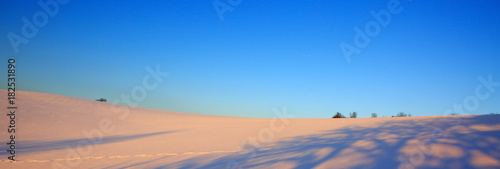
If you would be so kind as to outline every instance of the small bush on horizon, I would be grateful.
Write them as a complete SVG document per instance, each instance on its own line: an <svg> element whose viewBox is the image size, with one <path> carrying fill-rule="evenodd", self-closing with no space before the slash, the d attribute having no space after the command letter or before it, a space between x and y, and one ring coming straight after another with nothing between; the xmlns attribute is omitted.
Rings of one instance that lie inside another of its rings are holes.
<svg viewBox="0 0 500 169"><path fill-rule="evenodd" d="M345 116L338 112L331 118L345 118Z"/></svg>
<svg viewBox="0 0 500 169"><path fill-rule="evenodd" d="M99 98L101 99L96 99L96 101L103 102L107 102L107 99L103 98Z"/></svg>
<svg viewBox="0 0 500 169"><path fill-rule="evenodd" d="M357 117L357 113L355 112L351 113L350 114L350 118L356 118Z"/></svg>
<svg viewBox="0 0 500 169"><path fill-rule="evenodd" d="M407 117L407 114L403 113L405 112L400 112L394 117Z"/></svg>
<svg viewBox="0 0 500 169"><path fill-rule="evenodd" d="M378 117L377 116L377 114L376 113L372 113L371 117L374 118Z"/></svg>

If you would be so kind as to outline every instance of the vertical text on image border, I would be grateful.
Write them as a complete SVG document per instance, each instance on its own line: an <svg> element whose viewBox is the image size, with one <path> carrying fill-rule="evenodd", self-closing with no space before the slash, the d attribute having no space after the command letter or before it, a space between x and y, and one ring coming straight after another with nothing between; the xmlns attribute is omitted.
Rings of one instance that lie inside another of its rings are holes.
<svg viewBox="0 0 500 169"><path fill-rule="evenodd" d="M39 29L47 25L49 21L49 16L54 17L58 14L60 5L66 5L70 0L39 0L38 3L39 7L42 9L32 14L31 21L26 17L24 15L20 20L24 23L21 27L21 36L11 31L6 36L10 43L13 49L15 54L19 54L19 46L21 43L26 44L28 43L30 39L34 38L38 33ZM14 135L11 135L11 141L7 144L15 142ZM17 56L13 56L9 61L14 59ZM12 130L9 129L9 133L11 131L15 131L14 127ZM15 111L11 111L11 114L14 114ZM18 108L16 107L7 107L10 108ZM15 161L13 157L11 161ZM11 95L9 91L9 96ZM9 98L9 100L14 101ZM15 118L15 116L10 116L13 117ZM11 144L12 147L14 144Z"/></svg>

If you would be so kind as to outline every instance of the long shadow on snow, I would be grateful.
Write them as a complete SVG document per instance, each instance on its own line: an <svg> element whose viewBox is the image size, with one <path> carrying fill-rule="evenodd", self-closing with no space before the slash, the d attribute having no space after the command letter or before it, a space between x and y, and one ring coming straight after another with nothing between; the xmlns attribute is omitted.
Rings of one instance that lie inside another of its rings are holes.
<svg viewBox="0 0 500 169"><path fill-rule="evenodd" d="M389 121L374 127L364 127L348 126L341 129L325 131L321 134L294 137L265 147L271 149L252 152L241 153L235 153L211 160L205 156L200 156L171 164L155 167L163 168L270 168L276 163L287 164L289 168L396 168L403 164L420 163L414 168L469 168L494 167L492 166L481 166L473 162L478 152L500 161L500 121L500 115L485 115L483 116L461 117L447 117L436 119L414 119ZM470 130L472 125L481 126L498 126L490 131ZM434 149L428 154L423 153L425 148L431 148L433 145ZM417 146L419 141L426 144L422 147ZM444 148L437 150L435 145L439 145ZM411 162L409 155L413 158ZM336 119L332 119L333 124Z"/></svg>
<svg viewBox="0 0 500 169"><path fill-rule="evenodd" d="M80 146L85 146L91 144L92 140L85 138L80 139L70 139L66 140L48 141L20 141L17 143L16 152L29 153L33 152L57 150L64 149L69 146L74 148L80 144ZM178 131L164 131L162 132L158 132L142 134L128 135L108 136L104 136L101 141L97 143L97 145L102 144L114 143L119 142L142 138L152 136L165 134L177 132ZM0 155L5 155L10 152L2 151ZM95 137L97 136L92 136ZM94 139L96 138L91 138Z"/></svg>

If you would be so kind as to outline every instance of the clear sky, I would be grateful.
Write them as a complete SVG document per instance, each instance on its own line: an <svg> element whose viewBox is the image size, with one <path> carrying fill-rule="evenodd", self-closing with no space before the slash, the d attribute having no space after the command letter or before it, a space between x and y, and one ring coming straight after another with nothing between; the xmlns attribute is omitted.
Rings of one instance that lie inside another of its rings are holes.
<svg viewBox="0 0 500 169"><path fill-rule="evenodd" d="M142 107L192 113L247 117L274 117L273 108L287 107L288 112L299 118L330 118L336 111L346 115L350 112L357 111L360 117L369 117L371 113L377 113L379 117L394 115L399 112L410 113L415 116L441 115L455 104L462 104L466 96L474 96L476 87L481 84L477 77L492 75L494 81L500 81L500 0L468 1L400 0L401 12L391 15L391 21L375 36L370 38L370 43L352 55L349 63L338 44L344 42L354 46L355 26L365 31L365 26L375 20L370 11L388 10L388 1L301 1L291 0L257 1L242 0L240 4L221 0L218 4L227 5L233 11L224 11L222 21L211 0L196 1L182 0L150 1L70 1L66 4L60 4L57 13L53 16L46 15L48 20L26 44L20 43L16 53L8 38L9 31L23 37L23 16L33 23L33 16L38 16L40 25L43 8L35 1L4 0L0 2L0 53L6 70L7 58L14 55L17 60L17 90L43 92L89 99L106 98L110 100L119 99L123 94L130 95L132 88L142 85L142 80L148 73L145 68L160 65L161 70L170 73L156 89L147 92L147 98L137 104ZM500 113L500 86L487 100L480 100L479 108L470 114ZM6 74L0 79L1 89L6 89Z"/></svg>

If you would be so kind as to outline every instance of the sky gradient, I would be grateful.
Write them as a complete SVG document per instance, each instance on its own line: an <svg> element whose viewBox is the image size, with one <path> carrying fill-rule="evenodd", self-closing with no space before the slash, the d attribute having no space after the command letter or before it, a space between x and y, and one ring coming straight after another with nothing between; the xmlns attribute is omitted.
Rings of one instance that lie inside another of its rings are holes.
<svg viewBox="0 0 500 169"><path fill-rule="evenodd" d="M492 75L493 81L500 82L500 20L499 1L492 0L478 1L400 1L401 13L391 15L391 19L359 54L353 54L351 62L347 62L339 46L343 41L352 45L356 33L353 27L360 27L363 31L366 24L375 20L369 11L387 10L389 1L350 2L324 1L316 2L291 0L263 1L243 1L224 13L224 19L220 20L212 1L195 1L183 0L131 2L70 1L66 4L59 4L59 11L25 44L20 44L16 54L7 35L11 32L22 36L23 16L31 22L35 13L43 10L37 2L7 0L1 2L0 52L6 70L7 58L15 56L17 63L17 90L50 93L89 99L106 98L110 100L118 99L123 95L130 95L132 89L141 84L148 71L144 68L160 66L161 70L170 74L156 89L147 92L147 97L137 106L150 108L192 113L245 117L274 117L273 108L287 107L287 111L299 118L329 118L337 111L347 115L355 110L362 117L369 117L371 113L377 113L379 117L394 115L399 112L410 113L415 116L441 115L455 104L461 104L467 96L473 95L477 86L481 84L477 77ZM470 114L500 113L500 87L485 100L481 100L478 109ZM7 77L0 79L0 84L6 84ZM6 89L8 85L1 85L0 89Z"/></svg>

